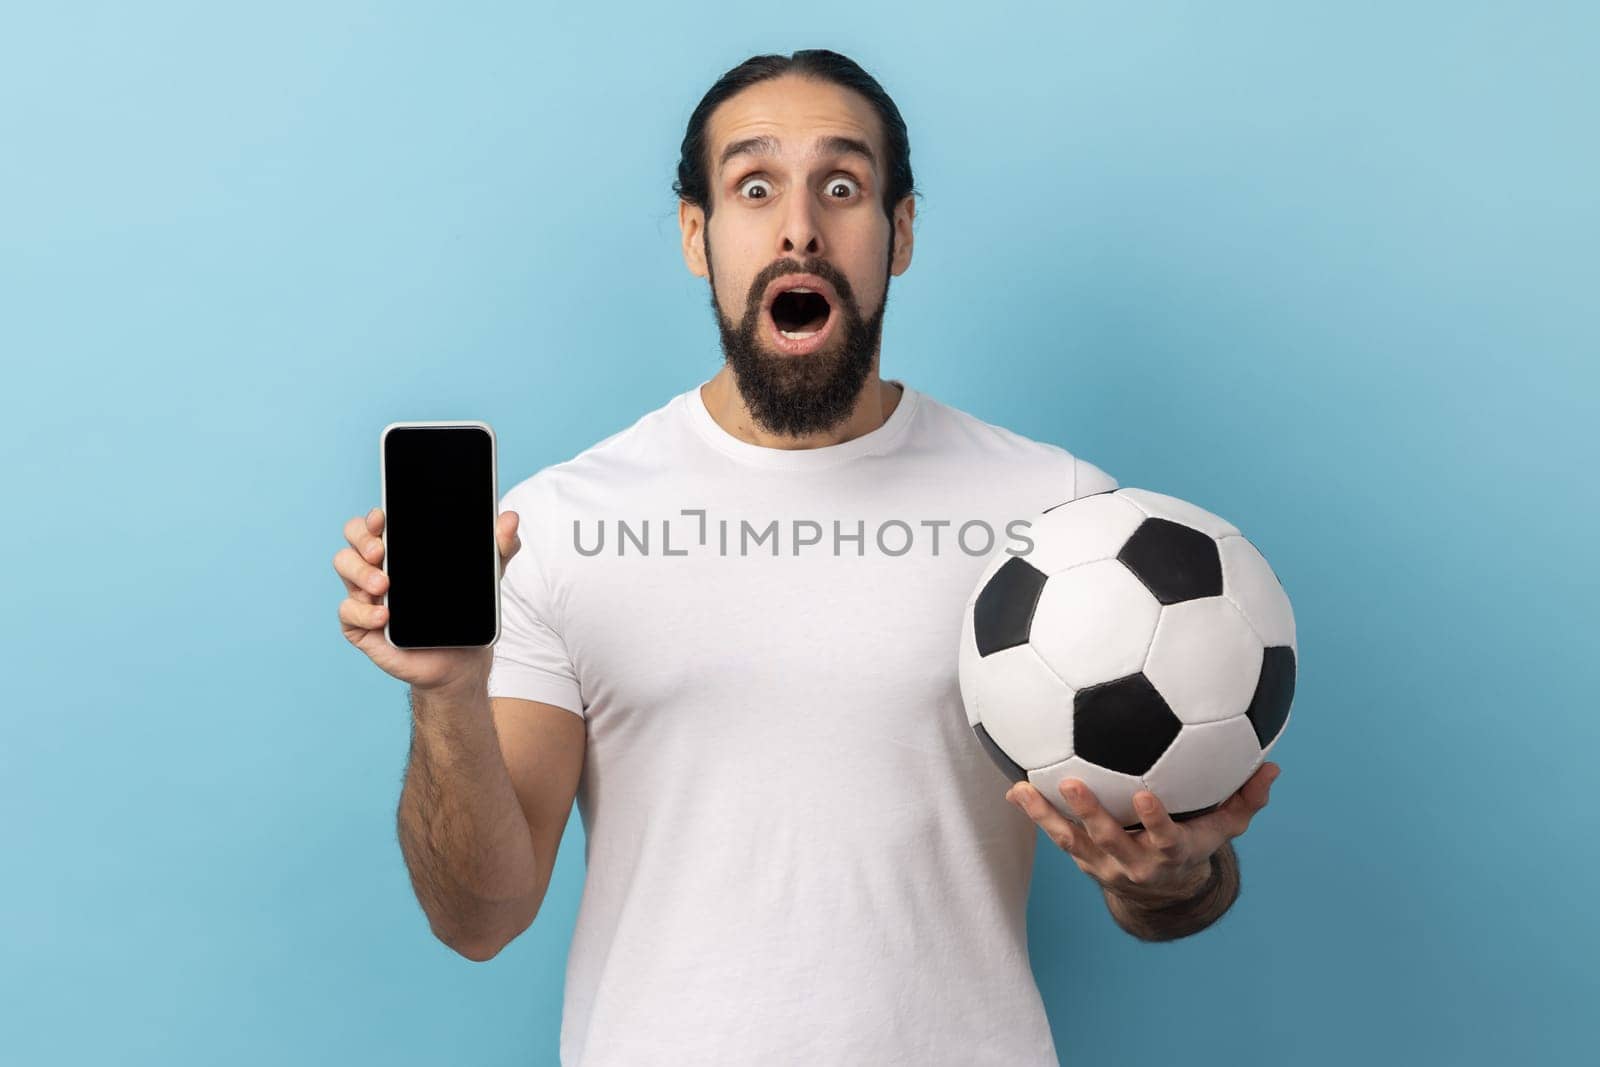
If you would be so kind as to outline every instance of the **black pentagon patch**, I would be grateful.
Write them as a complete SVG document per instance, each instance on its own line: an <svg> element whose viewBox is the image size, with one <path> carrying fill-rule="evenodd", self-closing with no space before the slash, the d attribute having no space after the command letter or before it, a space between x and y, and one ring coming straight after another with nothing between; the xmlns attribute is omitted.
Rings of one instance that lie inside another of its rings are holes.
<svg viewBox="0 0 1600 1067"><path fill-rule="evenodd" d="M1180 733L1182 725L1160 694L1141 672L1124 678L1079 690L1074 698L1073 753L1101 767L1131 775L1145 774Z"/></svg>
<svg viewBox="0 0 1600 1067"><path fill-rule="evenodd" d="M973 618L975 644L980 656L986 656L998 651L1026 643L1034 610L1047 576L1018 556L1013 556L992 575L975 601Z"/></svg>
<svg viewBox="0 0 1600 1067"><path fill-rule="evenodd" d="M1117 558L1128 567L1163 605L1223 594L1223 577L1219 553L1215 540L1203 532L1166 519L1148 518L1138 527L1121 549Z"/></svg>
<svg viewBox="0 0 1600 1067"><path fill-rule="evenodd" d="M1255 692L1246 713L1263 748L1275 739L1285 724L1293 697L1296 677L1295 651L1289 646L1273 646L1264 649L1262 667Z"/></svg>
<svg viewBox="0 0 1600 1067"><path fill-rule="evenodd" d="M1021 781L1027 777L1026 771L1006 754L993 740L981 723L977 723L973 728L983 749L1000 769L1013 783Z"/></svg>

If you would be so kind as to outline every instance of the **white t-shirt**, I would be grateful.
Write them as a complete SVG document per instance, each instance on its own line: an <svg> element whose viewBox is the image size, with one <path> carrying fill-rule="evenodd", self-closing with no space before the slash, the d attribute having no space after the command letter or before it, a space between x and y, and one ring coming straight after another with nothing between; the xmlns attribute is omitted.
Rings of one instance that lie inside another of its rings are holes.
<svg viewBox="0 0 1600 1067"><path fill-rule="evenodd" d="M1003 797L1011 783L989 759L968 724L956 680L961 611L991 551L1028 551L1026 521L1060 501L1116 487L1104 471L1058 447L988 424L898 382L904 393L881 427L836 446L784 451L746 443L719 427L694 387L570 460L545 468L505 493L500 507L518 511L523 548L507 567L489 693L556 704L586 718L587 754L576 801L586 834L586 878L566 971L560 1062L587 1067L646 1064L1055 1065L1054 1044L1028 958L1025 914L1037 829Z"/></svg>

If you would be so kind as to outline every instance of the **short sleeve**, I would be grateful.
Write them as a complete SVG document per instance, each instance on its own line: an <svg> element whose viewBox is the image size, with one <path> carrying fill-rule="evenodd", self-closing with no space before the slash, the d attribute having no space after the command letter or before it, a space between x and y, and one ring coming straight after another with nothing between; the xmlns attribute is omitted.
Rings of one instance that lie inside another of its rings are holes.
<svg viewBox="0 0 1600 1067"><path fill-rule="evenodd" d="M1118 481L1095 465L1079 457L1075 457L1075 481L1074 498L1118 489Z"/></svg>
<svg viewBox="0 0 1600 1067"><path fill-rule="evenodd" d="M517 698L552 704L583 717L584 711L577 674L562 635L558 632L543 559L546 548L542 538L553 518L542 506L531 512L523 497L521 506L508 494L501 509L518 511L521 548L507 566L500 585L501 629L493 654L488 683L488 696Z"/></svg>

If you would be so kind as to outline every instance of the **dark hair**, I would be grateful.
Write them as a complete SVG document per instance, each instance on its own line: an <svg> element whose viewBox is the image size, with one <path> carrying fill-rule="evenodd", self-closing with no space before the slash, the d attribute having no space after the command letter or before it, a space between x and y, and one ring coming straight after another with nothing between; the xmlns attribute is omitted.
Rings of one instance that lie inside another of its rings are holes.
<svg viewBox="0 0 1600 1067"><path fill-rule="evenodd" d="M884 213L892 219L895 205L906 195L915 193L907 128L897 106L877 81L850 58L824 48L795 51L791 56L772 54L753 56L724 74L708 91L691 114L683 141L673 189L679 198L701 208L709 219L712 205L707 173L706 127L711 114L724 100L755 84L788 73L831 83L858 93L874 107L881 121L886 154L882 202Z"/></svg>

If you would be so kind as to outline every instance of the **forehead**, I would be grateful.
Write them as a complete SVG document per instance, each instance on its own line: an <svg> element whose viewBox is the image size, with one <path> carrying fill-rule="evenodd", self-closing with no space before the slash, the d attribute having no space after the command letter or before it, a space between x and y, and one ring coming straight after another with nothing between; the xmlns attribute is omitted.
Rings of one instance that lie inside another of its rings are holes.
<svg viewBox="0 0 1600 1067"><path fill-rule="evenodd" d="M814 141L827 136L844 136L867 142L880 162L884 157L878 131L878 118L870 103L854 91L827 82L787 75L750 85L718 105L708 120L706 137L712 169L716 170L724 148L733 142L759 136L771 136L778 140L780 154L802 158L811 152Z"/></svg>

